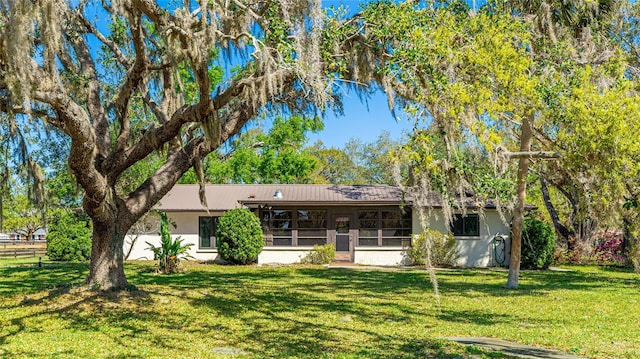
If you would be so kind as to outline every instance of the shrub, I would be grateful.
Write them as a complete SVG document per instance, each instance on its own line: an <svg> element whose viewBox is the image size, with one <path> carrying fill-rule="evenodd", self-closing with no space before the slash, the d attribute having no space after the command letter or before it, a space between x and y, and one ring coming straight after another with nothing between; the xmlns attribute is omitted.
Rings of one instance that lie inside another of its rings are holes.
<svg viewBox="0 0 640 359"><path fill-rule="evenodd" d="M624 252L623 243L623 233L618 231L610 230L603 233L601 238L597 240L595 247L592 254L598 264L602 264L625 265L627 262L627 257Z"/></svg>
<svg viewBox="0 0 640 359"><path fill-rule="evenodd" d="M225 213L220 219L217 228L216 235L218 242L218 251L223 259L228 262L235 264L245 264L255 262L264 245L263 234L259 218L250 211L245 209L235 209Z"/></svg>
<svg viewBox="0 0 640 359"><path fill-rule="evenodd" d="M523 225L522 238L521 267L524 269L547 269L552 262L555 248L555 233L549 225L539 220L530 218L526 218Z"/></svg>
<svg viewBox="0 0 640 359"><path fill-rule="evenodd" d="M47 255L51 261L82 261L90 259L92 231L90 221L86 215L63 211L55 213L49 224L47 238Z"/></svg>
<svg viewBox="0 0 640 359"><path fill-rule="evenodd" d="M454 236L451 233L447 234L428 228L420 234L413 236L412 245L406 249L404 255L407 262L412 265L425 265L428 251L427 249L430 245L431 255L431 264L434 266L455 266L459 256Z"/></svg>
<svg viewBox="0 0 640 359"><path fill-rule="evenodd" d="M566 248L558 246L554 249L554 253L552 263L564 264L581 265L587 264L593 262L592 256L592 252L593 252L589 243L582 241L576 241L576 242L572 251L570 251Z"/></svg>
<svg viewBox="0 0 640 359"><path fill-rule="evenodd" d="M324 245L314 245L313 250L309 252L306 256L302 258L301 263L306 264L329 264L335 259L336 255L336 250L334 244L326 244Z"/></svg>
<svg viewBox="0 0 640 359"><path fill-rule="evenodd" d="M167 274L176 273L182 271L182 267L180 265L180 260L183 259L193 258L188 254L188 250L191 248L192 244L182 244L183 240L178 237L172 240L168 220L166 213L160 211L160 230L161 242L160 246L156 246L148 242L145 242L150 246L146 249L150 249L154 254L154 260L158 260L158 271Z"/></svg>

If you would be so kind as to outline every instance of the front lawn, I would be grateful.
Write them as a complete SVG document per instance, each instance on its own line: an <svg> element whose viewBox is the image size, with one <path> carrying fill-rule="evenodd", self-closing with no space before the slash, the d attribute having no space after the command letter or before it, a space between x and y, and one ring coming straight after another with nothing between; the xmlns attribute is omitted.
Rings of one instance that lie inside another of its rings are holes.
<svg viewBox="0 0 640 359"><path fill-rule="evenodd" d="M188 273L168 276L154 274L151 262L128 262L128 279L139 288L128 292L99 294L78 286L87 274L87 264L55 264L42 267L1 267L0 275L0 357L133 357L198 358L213 357L404 358L434 357L453 358L496 358L501 354L456 345L438 338L448 336L488 336L600 358L640 358L640 277L632 273L595 267L576 267L572 272L524 272L521 278L521 290L505 290L506 272L489 270L438 271L442 304L438 307L426 272L421 270L377 270L329 269L322 267L281 267L223 266L188 263Z"/></svg>

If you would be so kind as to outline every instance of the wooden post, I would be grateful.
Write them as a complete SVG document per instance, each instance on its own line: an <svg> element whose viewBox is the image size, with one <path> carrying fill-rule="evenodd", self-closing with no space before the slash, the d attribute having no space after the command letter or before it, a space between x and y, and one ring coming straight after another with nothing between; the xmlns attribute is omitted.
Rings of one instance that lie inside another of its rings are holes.
<svg viewBox="0 0 640 359"><path fill-rule="evenodd" d="M511 251L507 284L508 289L518 289L519 273L521 260L522 232L525 211L527 179L529 168L529 164L532 158L559 158L558 152L542 151L531 151L531 145L533 137L533 130L532 126L534 121L534 115L528 115L523 118L521 127L520 144L520 152L507 152L503 154L507 157L519 159L517 179L517 203L514 212L512 223Z"/></svg>
<svg viewBox="0 0 640 359"><path fill-rule="evenodd" d="M522 227L524 218L524 211L526 199L526 187L529 164L531 156L520 156L519 161L517 180L517 203L514 211L514 215L512 223L512 227L511 250L507 288L512 289L518 289L519 272L521 259ZM531 124L529 116L525 116L522 121L520 141L520 152L530 152L533 135Z"/></svg>

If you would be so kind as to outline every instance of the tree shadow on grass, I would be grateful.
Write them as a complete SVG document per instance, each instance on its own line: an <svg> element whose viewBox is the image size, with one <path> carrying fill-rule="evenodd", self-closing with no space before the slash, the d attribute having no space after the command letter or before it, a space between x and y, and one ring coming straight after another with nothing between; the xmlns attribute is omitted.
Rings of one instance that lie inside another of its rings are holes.
<svg viewBox="0 0 640 359"><path fill-rule="evenodd" d="M94 292L77 290L73 284L82 282L86 275L87 265L70 265L43 269L23 268L1 268L0 275L10 279L0 283L0 299L15 303L7 309L16 309L10 317L10 324L0 332L0 347L12 337L28 331L34 319L53 316L63 321L65 327L76 331L100 333L128 353L114 352L113 357L146 357L154 354L136 354L140 340L167 353L189 353L180 334L185 334L193 338L206 338L215 335L217 343L241 348L256 357L432 357L455 357L440 349L437 340L417 336L408 329L428 326L430 318L456 323L472 323L486 326L527 320L509 315L498 316L478 309L448 309L438 314L421 312L431 304L423 302L420 310L409 301L424 293L420 300L434 300L427 272L418 270L382 271L327 269L323 267L284 267L280 268L201 266L190 267L186 273L168 276L155 274L148 263L127 263L128 280L141 288L130 292ZM523 272L523 288L515 292L503 288L504 271L465 271L438 272L442 293L469 297L477 294L488 296L538 295L557 286L566 289L585 290L602 285L604 276L573 272ZM31 352L5 352L1 355L41 356L35 349ZM83 356L77 350L68 356ZM53 287L50 283L72 283ZM30 308L22 313L18 307ZM182 303L175 308L172 303Z"/></svg>
<svg viewBox="0 0 640 359"><path fill-rule="evenodd" d="M507 272L503 271L474 269L475 270L466 270L439 272L437 274L439 285L442 291L447 291L455 293L476 292L493 296L520 296L543 295L551 290L565 290L588 291L601 288L608 288L612 285L627 286L640 286L640 276L633 278L630 274L629 278L622 277L614 278L603 273L575 271L555 271L551 270L531 271L521 271L518 290L506 289Z"/></svg>
<svg viewBox="0 0 640 359"><path fill-rule="evenodd" d="M126 263L127 276L130 282L136 285L166 285L176 288L206 288L212 285L232 286L272 279L275 275L278 281L285 281L303 276L322 280L321 285L316 282L307 284L307 289L323 291L348 290L374 296L383 296L388 293L400 294L421 289L428 293L432 291L427 272L423 270L377 270L327 269L323 267L288 267L270 268L246 266L242 267L212 265L214 270L189 269L187 273L168 276L156 274L147 262L134 262ZM587 290L613 284L636 286L640 286L640 276L631 274L627 277L611 277L604 273L576 271L521 271L520 289L516 291L505 289L507 271L483 270L469 270L440 271L436 273L441 291L462 292L473 291L496 296L530 295L538 291L545 291L550 289ZM32 267L10 267L0 268L0 275L4 280L0 284L0 297L52 288L60 284L74 284L81 283L88 273L88 263L59 263L40 268Z"/></svg>
<svg viewBox="0 0 640 359"><path fill-rule="evenodd" d="M10 297L19 294L27 294L37 292L43 290L54 289L61 286L68 286L81 283L86 277L88 273L88 264L84 263L61 263L48 265L40 268L33 266L26 267L22 266L18 267L4 267L0 268L0 277L4 279L0 283L0 297Z"/></svg>
<svg viewBox="0 0 640 359"><path fill-rule="evenodd" d="M54 317L64 321L65 330L85 332L103 332L105 322L101 319L107 319L107 323L116 324L122 330L127 332L131 335L146 333L147 329L144 325L133 326L127 323L123 319L135 317L149 322L156 320L156 313L148 309L153 307L147 292L138 290L132 291L109 292L93 291L83 287L61 284L52 289L26 295L22 300L14 305L5 307L6 310L13 310L17 315L12 316L10 323L6 324L0 337L0 347L7 343L9 339L22 333L29 333L39 330L34 327L34 323L43 318ZM42 356L42 353L35 350L31 351L27 348L20 348L20 351L10 352L6 349L0 353L9 357L14 356L33 357ZM65 351L55 353L56 356L82 357L88 354L69 349ZM125 339L113 334L110 338L120 346L124 347L131 346ZM134 354L125 357L136 357Z"/></svg>
<svg viewBox="0 0 640 359"><path fill-rule="evenodd" d="M368 329L366 326L411 321L413 317L423 315L411 306L398 303L396 299L408 290L405 282L409 280L426 289L429 285L420 279L423 273L404 274L386 274L381 278L375 274L346 271L328 271L324 268L271 268L213 267L214 271L190 269L189 273L169 277L140 273L133 280L140 285L165 286L180 290L196 289L198 294L188 299L194 311L212 313L226 321L240 318L251 330L244 339L253 343L253 347L244 349L257 356L308 357L317 357L324 353L352 353L352 348L341 346L346 336L363 335L374 348L387 343L395 343L395 354L400 350L401 342L406 344L406 338L396 338ZM339 297L334 293L348 293ZM244 343L231 343L242 347ZM361 302L367 300L366 306Z"/></svg>
<svg viewBox="0 0 640 359"><path fill-rule="evenodd" d="M403 304L397 300L409 292L431 291L427 274L420 272L378 272L301 268L291 274L286 270L271 270L260 273L261 285L256 285L255 272L231 273L239 284L249 286L244 290L231 293L213 283L225 283L225 273L207 274L214 279L204 296L190 300L197 311L214 311L219 317L236 318L248 312L250 316L245 319L253 329L249 337L251 341L260 343L260 348L270 353L281 353L283 357L315 357L321 353L335 353L352 349L339 347L344 337L357 336L365 338L368 345L357 345L358 357L419 357L432 343L426 339L419 345L407 346L407 342L410 338L382 333L370 328L387 325L391 327L400 322L408 322L402 325L421 325L426 315L410 304ZM276 327L263 325L263 321L274 321L280 324ZM295 284L287 285L287 280L296 280Z"/></svg>

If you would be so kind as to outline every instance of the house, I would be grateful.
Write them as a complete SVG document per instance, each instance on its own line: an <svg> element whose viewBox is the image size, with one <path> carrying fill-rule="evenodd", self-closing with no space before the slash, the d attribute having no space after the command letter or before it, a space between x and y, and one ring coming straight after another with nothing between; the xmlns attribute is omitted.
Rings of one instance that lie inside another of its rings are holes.
<svg viewBox="0 0 640 359"><path fill-rule="evenodd" d="M33 241L45 241L47 232L45 228L39 228L33 233L29 234L29 229L22 229L15 231L11 232L7 235L9 240L18 241L22 240Z"/></svg>
<svg viewBox="0 0 640 359"><path fill-rule="evenodd" d="M215 234L218 218L228 210L241 207L250 209L260 218L264 232L265 246L258 259L259 263L296 263L312 249L313 245L331 243L336 247L337 260L374 265L399 265L405 263L403 251L411 242L412 234L422 232L417 212L398 187L383 185L272 184L266 185L207 185L205 191L208 207L208 211L199 203L199 185L176 185L160 202L156 209L166 212L173 223L172 234L181 237L185 243L193 243L190 253L197 260L218 260ZM453 232L460 255L458 265L466 267L483 267L508 264L509 241L496 242L496 236L508 234L510 229L500 218L495 206L488 204L481 215L469 208L465 214L459 213L454 214ZM145 242L160 244L156 226L151 231L138 236L128 258L133 259L153 259L153 255ZM433 205L430 227L443 232L449 231L438 205ZM131 233L126 242L130 244L134 237ZM130 249L125 247L125 254Z"/></svg>

